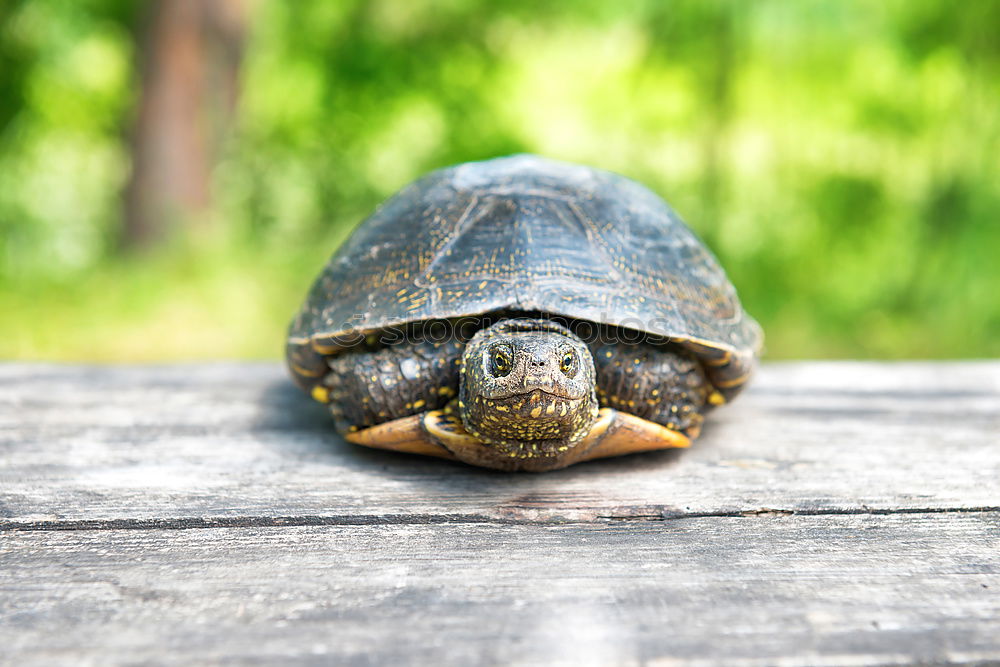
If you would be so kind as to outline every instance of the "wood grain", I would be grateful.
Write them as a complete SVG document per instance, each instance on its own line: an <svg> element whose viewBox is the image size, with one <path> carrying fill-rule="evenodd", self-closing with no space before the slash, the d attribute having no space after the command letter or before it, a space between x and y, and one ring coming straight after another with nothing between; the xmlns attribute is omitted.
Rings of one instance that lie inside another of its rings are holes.
<svg viewBox="0 0 1000 667"><path fill-rule="evenodd" d="M1000 507L1000 363L903 364L804 363L766 366L745 396L711 414L703 435L690 450L649 453L583 464L545 475L503 474L411 455L377 452L345 443L336 436L322 407L303 397L277 365L230 364L145 367L0 366L0 517L10 522L128 519L456 514L490 518L588 520L607 515L634 516L745 512L766 509L821 511Z"/></svg>
<svg viewBox="0 0 1000 667"><path fill-rule="evenodd" d="M672 664L676 662L766 664L960 663L1000 657L1000 513L928 515L706 518L571 525L389 525L179 530L16 532L6 535L0 556L0 613L6 633L0 645L0 663L21 664L26 655L41 662L164 663L221 662L403 664Z"/></svg>
<svg viewBox="0 0 1000 667"><path fill-rule="evenodd" d="M839 363L768 364L744 397L711 415L703 437L689 450L644 454L590 463L543 475L495 473L440 460L368 450L339 441L323 411L293 388L280 367L270 364L199 364L147 367L0 364L0 664L242 663L627 664L797 664L986 663L1000 658L1000 363Z"/></svg>

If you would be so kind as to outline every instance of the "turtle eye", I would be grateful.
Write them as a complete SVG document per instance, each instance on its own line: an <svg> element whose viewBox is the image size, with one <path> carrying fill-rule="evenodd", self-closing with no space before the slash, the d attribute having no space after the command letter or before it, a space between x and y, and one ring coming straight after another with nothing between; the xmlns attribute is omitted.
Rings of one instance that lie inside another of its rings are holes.
<svg viewBox="0 0 1000 667"><path fill-rule="evenodd" d="M573 369L574 371L576 358L575 352L571 350L567 350L563 355L560 364L560 370L565 374L570 376Z"/></svg>
<svg viewBox="0 0 1000 667"><path fill-rule="evenodd" d="M512 369L513 356L512 351L509 345L503 344L492 347L490 355L491 369L492 374L496 377L503 377L509 374Z"/></svg>

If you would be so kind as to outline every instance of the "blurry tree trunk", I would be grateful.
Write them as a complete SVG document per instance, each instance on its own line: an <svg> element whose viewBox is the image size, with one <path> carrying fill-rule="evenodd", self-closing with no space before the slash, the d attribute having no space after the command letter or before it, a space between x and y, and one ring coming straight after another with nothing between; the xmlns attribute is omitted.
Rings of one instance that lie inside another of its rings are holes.
<svg viewBox="0 0 1000 667"><path fill-rule="evenodd" d="M210 203L210 178L212 167L232 118L238 96L239 71L245 35L246 9L244 0L150 0L145 23L137 32L137 52L140 59L141 90L132 140L132 171L125 195L123 243L128 248L150 247L165 238L176 223L193 218L207 209Z"/></svg>

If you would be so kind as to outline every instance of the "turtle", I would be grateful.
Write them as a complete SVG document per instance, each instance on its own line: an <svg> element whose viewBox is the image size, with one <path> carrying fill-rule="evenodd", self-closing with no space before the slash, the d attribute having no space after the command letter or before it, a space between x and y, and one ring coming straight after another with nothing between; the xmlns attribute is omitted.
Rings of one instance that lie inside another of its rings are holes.
<svg viewBox="0 0 1000 667"><path fill-rule="evenodd" d="M732 400L744 388L756 365L764 338L760 326L746 313L718 261L662 198L641 184L612 172L531 155L514 155L433 170L381 204L338 249L312 285L288 332L285 357L295 383L330 410L336 427L348 441L370 447L434 456L500 470L540 472L596 458L691 445L710 409Z"/></svg>

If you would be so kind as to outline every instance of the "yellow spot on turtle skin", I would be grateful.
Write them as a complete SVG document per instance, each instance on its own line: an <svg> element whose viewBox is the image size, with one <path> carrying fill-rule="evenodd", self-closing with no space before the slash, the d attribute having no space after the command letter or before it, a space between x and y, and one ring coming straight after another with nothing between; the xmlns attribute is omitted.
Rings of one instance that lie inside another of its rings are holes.
<svg viewBox="0 0 1000 667"><path fill-rule="evenodd" d="M439 395L446 396L453 394L454 392L451 387L443 386L438 389L437 392Z"/></svg>
<svg viewBox="0 0 1000 667"><path fill-rule="evenodd" d="M605 356L606 358L610 358L613 356L613 352L610 350L609 350L605 352Z"/></svg>
<svg viewBox="0 0 1000 667"><path fill-rule="evenodd" d="M674 405L672 405L670 409L671 412L673 413L677 413L678 411L678 406Z"/></svg>
<svg viewBox="0 0 1000 667"><path fill-rule="evenodd" d="M370 378L371 382L376 383L378 380L377 376L373 375Z"/></svg>
<svg viewBox="0 0 1000 667"><path fill-rule="evenodd" d="M508 406L496 406L496 410L503 412L508 412L510 411L510 407Z"/></svg>
<svg viewBox="0 0 1000 667"><path fill-rule="evenodd" d="M460 408L464 408L465 406L464 402L460 400L458 402L458 407Z"/></svg>
<svg viewBox="0 0 1000 667"><path fill-rule="evenodd" d="M349 432L354 432L358 431L358 427L354 425L350 425L348 429Z"/></svg>
<svg viewBox="0 0 1000 667"><path fill-rule="evenodd" d="M561 417L566 415L568 410L567 406L564 404L560 404L559 408L559 412Z"/></svg>
<svg viewBox="0 0 1000 667"><path fill-rule="evenodd" d="M489 282L484 280L478 284L477 288L481 290L485 288Z"/></svg>
<svg viewBox="0 0 1000 667"><path fill-rule="evenodd" d="M562 446L556 449L561 452L566 451L570 448L567 446Z"/></svg>
<svg viewBox="0 0 1000 667"><path fill-rule="evenodd" d="M658 389L655 389L651 391L651 395L654 396L659 396L660 392Z"/></svg>
<svg viewBox="0 0 1000 667"><path fill-rule="evenodd" d="M637 358L633 360L633 364L638 365L641 363L641 360Z"/></svg>
<svg viewBox="0 0 1000 667"><path fill-rule="evenodd" d="M537 406L530 411L530 415L532 418L536 418L540 417L542 409L542 407L541 406Z"/></svg>
<svg viewBox="0 0 1000 667"><path fill-rule="evenodd" d="M551 403L546 407L545 412L546 414L550 415L554 414L556 406L555 403Z"/></svg>
<svg viewBox="0 0 1000 667"><path fill-rule="evenodd" d="M312 388L311 394L314 399L319 402L324 403L328 403L330 399L329 398L329 390L321 385L318 385Z"/></svg>
<svg viewBox="0 0 1000 667"><path fill-rule="evenodd" d="M413 404L411 403L406 403L405 406L404 406L406 410L409 410L413 408Z"/></svg>
<svg viewBox="0 0 1000 667"><path fill-rule="evenodd" d="M426 404L426 400L421 399L419 400L418 400L413 403L413 407L414 409L418 409L422 407Z"/></svg>
<svg viewBox="0 0 1000 667"><path fill-rule="evenodd" d="M520 411L523 407L524 403L523 401L519 401L516 405L513 406L515 410Z"/></svg>
<svg viewBox="0 0 1000 667"><path fill-rule="evenodd" d="M709 403L715 406L723 405L726 401L722 394L716 391L713 391L708 398Z"/></svg>

